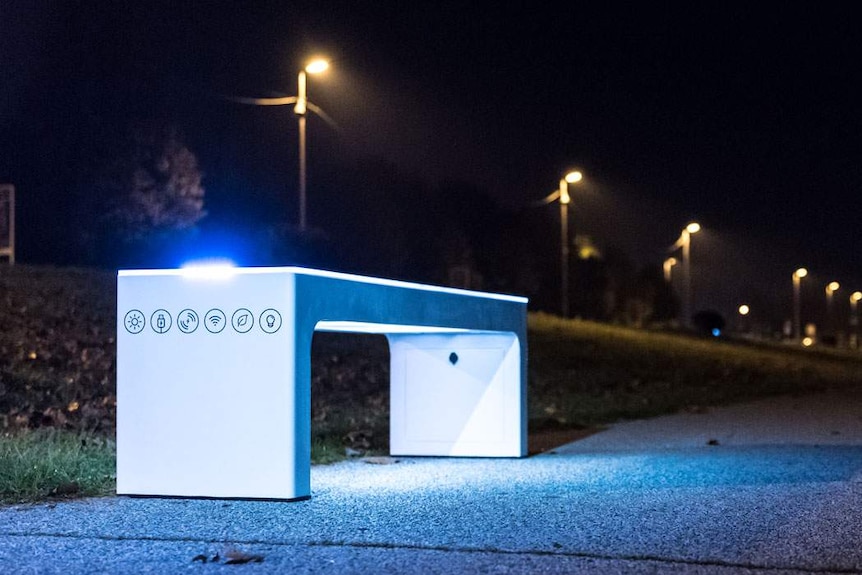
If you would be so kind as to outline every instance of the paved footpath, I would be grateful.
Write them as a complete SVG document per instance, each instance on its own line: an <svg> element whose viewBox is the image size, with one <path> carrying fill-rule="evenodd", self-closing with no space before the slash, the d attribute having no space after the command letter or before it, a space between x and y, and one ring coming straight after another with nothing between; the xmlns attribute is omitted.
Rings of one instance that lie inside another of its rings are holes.
<svg viewBox="0 0 862 575"><path fill-rule="evenodd" d="M605 431L538 456L523 459L399 458L395 463L354 461L312 468L313 498L302 503L112 497L60 503L0 508L0 573L294 573L632 573L709 574L862 573L862 395L845 392L762 401L745 405L618 424ZM227 564L229 557L244 563Z"/></svg>

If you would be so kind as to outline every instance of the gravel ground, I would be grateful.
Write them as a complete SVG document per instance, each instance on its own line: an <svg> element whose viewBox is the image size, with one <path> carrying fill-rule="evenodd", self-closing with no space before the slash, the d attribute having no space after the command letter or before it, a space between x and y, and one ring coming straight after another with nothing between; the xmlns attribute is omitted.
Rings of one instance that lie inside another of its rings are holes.
<svg viewBox="0 0 862 575"><path fill-rule="evenodd" d="M846 394L827 394L803 398L779 399L706 412L622 424L546 453L524 459L377 458L312 468L313 497L307 501L285 502L112 497L0 509L0 573L163 573L236 569L265 573L803 573L862 573L862 429L857 398ZM244 563L228 565L230 557Z"/></svg>

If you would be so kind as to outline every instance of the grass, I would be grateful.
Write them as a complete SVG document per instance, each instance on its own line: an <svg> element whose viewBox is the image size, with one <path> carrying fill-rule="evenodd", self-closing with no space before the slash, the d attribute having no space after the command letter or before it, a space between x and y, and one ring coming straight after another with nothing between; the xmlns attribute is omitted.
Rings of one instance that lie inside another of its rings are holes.
<svg viewBox="0 0 862 575"><path fill-rule="evenodd" d="M647 331L585 321L565 320L542 314L531 314L528 319L530 371L529 375L530 421L533 428L561 426L594 426L625 419L643 418L688 409L734 403L773 395L814 391L837 387L862 385L862 354L821 348L809 349L777 343L699 337L680 333Z"/></svg>
<svg viewBox="0 0 862 575"><path fill-rule="evenodd" d="M97 435L81 434L49 428L4 435L0 439L0 501L7 503L37 501L52 498L67 498L106 495L113 493L115 486L115 447L113 441Z"/></svg>
<svg viewBox="0 0 862 575"><path fill-rule="evenodd" d="M0 399L0 502L38 501L53 497L78 497L114 492L115 361L115 275L101 271L23 266L0 268ZM776 343L707 338L665 331L650 331L531 313L528 317L528 398L531 445L541 436L565 437L559 433L599 427L624 419L634 419L737 402L773 395L862 385L862 354L825 348L808 349ZM317 333L312 348L312 459L317 465L342 460L347 449L366 454L388 453L389 381L388 348L384 336Z"/></svg>

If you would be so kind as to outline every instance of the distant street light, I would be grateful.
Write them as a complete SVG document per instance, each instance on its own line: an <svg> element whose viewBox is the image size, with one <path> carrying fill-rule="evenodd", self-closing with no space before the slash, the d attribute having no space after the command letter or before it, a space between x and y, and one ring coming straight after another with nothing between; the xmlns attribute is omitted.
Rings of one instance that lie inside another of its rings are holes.
<svg viewBox="0 0 862 575"><path fill-rule="evenodd" d="M832 281L825 287L827 312L826 321L827 325L826 327L830 335L836 335L837 329L833 309L833 304L834 292L840 288L840 284L836 281Z"/></svg>
<svg viewBox="0 0 862 575"><path fill-rule="evenodd" d="M561 232L560 236L561 268L561 317L569 317L569 255L568 208L571 199L569 194L568 185L582 181L584 175L579 171L570 171L559 182L559 187L541 200L534 202L534 205L546 205L558 200L560 204L560 220Z"/></svg>
<svg viewBox="0 0 862 575"><path fill-rule="evenodd" d="M738 306L737 311L739 315L738 326L738 330L743 333L747 333L750 332L751 328L750 322L748 321L748 317L751 312L750 306L746 304L742 304Z"/></svg>
<svg viewBox="0 0 862 575"><path fill-rule="evenodd" d="M858 336L859 338L858 329L859 321L857 305L860 300L862 300L862 292L856 291L851 294L850 298L851 314L850 318L851 332L851 346L854 350L858 348Z"/></svg>
<svg viewBox="0 0 862 575"><path fill-rule="evenodd" d="M308 106L307 91L307 74L318 74L328 69L329 65L328 61L321 59L315 59L307 64L305 69L299 71L298 78L298 93L293 112L297 115L299 127L299 227L301 232L305 232L307 223L306 214L306 115Z"/></svg>
<svg viewBox="0 0 862 575"><path fill-rule="evenodd" d="M851 325L858 325L858 316L857 305L860 300L862 300L862 292L857 291L850 295L851 313Z"/></svg>
<svg viewBox="0 0 862 575"><path fill-rule="evenodd" d="M559 200L561 212L561 310L563 318L568 317L569 313L569 250L568 213L568 206L570 202L570 198L568 190L568 184L580 182L583 178L581 171L573 171L566 174L559 182Z"/></svg>
<svg viewBox="0 0 862 575"><path fill-rule="evenodd" d="M682 231L680 237L674 245L673 249L682 247L682 261L683 269L684 293L682 314L683 316L683 324L687 326L691 326L692 315L691 254L690 256L691 244L691 236L701 230L700 224L696 222L690 222Z"/></svg>
<svg viewBox="0 0 862 575"><path fill-rule="evenodd" d="M797 341L801 341L802 334L801 323L801 293L801 279L807 276L808 272L806 268L799 268L792 274L793 284L793 302L794 306L793 310L794 316L794 339Z"/></svg>
<svg viewBox="0 0 862 575"><path fill-rule="evenodd" d="M670 283L672 279L672 270L673 266L677 264L678 260L674 257L668 257L663 263L664 278L666 282Z"/></svg>
<svg viewBox="0 0 862 575"><path fill-rule="evenodd" d="M329 68L329 62L323 59L314 59L298 72L298 92L296 97L255 98L237 97L229 97L232 101L259 106L277 106L294 104L294 112L298 118L299 132L299 225L300 231L305 231L307 226L306 208L306 115L309 109L314 112L332 126L337 128L334 122L320 108L309 101L307 95L307 74L319 74Z"/></svg>

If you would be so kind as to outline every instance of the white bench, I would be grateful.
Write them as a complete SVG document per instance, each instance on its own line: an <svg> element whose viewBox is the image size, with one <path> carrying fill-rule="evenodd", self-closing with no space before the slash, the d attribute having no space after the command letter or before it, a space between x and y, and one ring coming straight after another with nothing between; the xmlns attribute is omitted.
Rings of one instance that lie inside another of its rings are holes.
<svg viewBox="0 0 862 575"><path fill-rule="evenodd" d="M314 330L383 333L389 339L391 368L390 442L392 455L491 457L521 457L527 455L526 367L527 363L526 298L439 287L291 267L158 270L122 270L118 272L117 379L117 494L229 498L301 499L310 497L311 397L311 343Z"/></svg>

